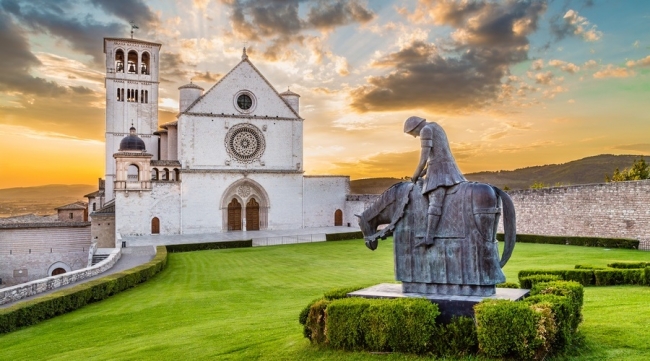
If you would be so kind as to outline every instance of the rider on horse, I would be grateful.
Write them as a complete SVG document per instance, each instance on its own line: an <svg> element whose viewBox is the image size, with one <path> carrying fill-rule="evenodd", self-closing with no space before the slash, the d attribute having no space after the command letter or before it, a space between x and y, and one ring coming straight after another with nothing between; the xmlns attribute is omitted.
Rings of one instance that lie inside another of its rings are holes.
<svg viewBox="0 0 650 361"><path fill-rule="evenodd" d="M422 194L427 195L429 201L427 230L425 238L415 246L432 246L434 242L434 235L442 214L442 207L447 188L467 181L460 171L450 150L447 137L443 129L436 122L428 122L423 118L412 116L404 122L404 132L413 136L421 138L421 151L419 163L411 179L415 183L418 179L426 174L425 183L422 189Z"/></svg>

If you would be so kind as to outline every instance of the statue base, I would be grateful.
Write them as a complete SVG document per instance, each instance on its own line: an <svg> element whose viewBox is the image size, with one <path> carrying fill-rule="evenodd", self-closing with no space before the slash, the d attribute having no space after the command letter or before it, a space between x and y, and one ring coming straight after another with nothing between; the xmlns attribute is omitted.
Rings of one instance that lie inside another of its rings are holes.
<svg viewBox="0 0 650 361"><path fill-rule="evenodd" d="M529 289L519 289L497 288L494 294L487 296L470 296L404 292L401 284L393 284L383 283L353 292L347 294L351 297L376 298L386 298L390 299L395 298L411 297L426 298L433 303L437 304L441 313L437 318L437 322L449 323L453 316L457 316L474 317L474 311L473 306L485 299L507 299L513 301L521 300L529 295Z"/></svg>
<svg viewBox="0 0 650 361"><path fill-rule="evenodd" d="M437 295L460 296L471 296L488 297L496 294L496 287L493 285L469 285L447 284L424 283L412 282L402 282L402 292L405 293L428 294Z"/></svg>

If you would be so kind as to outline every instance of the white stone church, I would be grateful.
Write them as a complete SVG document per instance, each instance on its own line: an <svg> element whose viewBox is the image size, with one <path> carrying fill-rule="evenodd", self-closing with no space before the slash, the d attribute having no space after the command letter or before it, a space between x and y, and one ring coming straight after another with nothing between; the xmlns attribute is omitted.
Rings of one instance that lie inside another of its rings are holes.
<svg viewBox="0 0 650 361"><path fill-rule="evenodd" d="M194 234L249 230L275 230L335 226L356 222L346 209L346 197L349 193L349 176L305 176L303 158L303 124L306 120L300 116L299 95L290 91L279 93L251 62L244 49L241 59L232 69L207 91L191 82L179 88L179 109L177 120L158 126L158 94L161 44L132 39L104 38L104 50L106 57L106 161L105 188L88 195L92 222L92 235L99 247L115 247L115 235L132 236L159 234Z"/></svg>

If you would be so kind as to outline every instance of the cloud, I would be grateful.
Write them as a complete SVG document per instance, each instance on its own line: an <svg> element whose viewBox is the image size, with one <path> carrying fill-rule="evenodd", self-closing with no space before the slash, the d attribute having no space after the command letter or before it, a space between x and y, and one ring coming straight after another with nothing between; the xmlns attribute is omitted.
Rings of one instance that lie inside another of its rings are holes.
<svg viewBox="0 0 650 361"><path fill-rule="evenodd" d="M575 64L568 62L560 60L554 59L555 60L550 60L548 63L549 66L552 66L560 69L571 74L573 74L579 71L580 67Z"/></svg>
<svg viewBox="0 0 650 361"><path fill-rule="evenodd" d="M552 72L548 71L547 72L534 74L530 72L528 73L528 77L535 80L536 83L539 84L548 85L552 83L552 78L553 80L554 75Z"/></svg>
<svg viewBox="0 0 650 361"><path fill-rule="evenodd" d="M635 151L645 153L650 153L650 143L637 143L639 144L635 144L617 145L612 147L611 149L620 150L631 151Z"/></svg>
<svg viewBox="0 0 650 361"><path fill-rule="evenodd" d="M232 29L232 36L238 39L244 39L258 43L268 44L261 52L265 59L275 61L291 58L294 53L290 48L293 44L303 44L308 37L307 31L329 32L337 27L358 23L363 24L369 22L375 17L374 13L359 1L327 0L329 1L308 0L266 1L262 2L245 0L222 0L230 9L230 22ZM301 11L300 6L307 8L305 12Z"/></svg>
<svg viewBox="0 0 650 361"><path fill-rule="evenodd" d="M650 55L643 58L635 61L633 60L628 61L626 64L627 67L643 67L650 66Z"/></svg>
<svg viewBox="0 0 650 361"><path fill-rule="evenodd" d="M56 38L63 40L75 51L92 57L96 64L103 64L104 58L101 47L97 45L97 40L107 36L116 36L120 34L125 34L126 25L117 22L103 23L98 22L89 14L85 16L69 16L74 13L75 4L70 1L54 1L38 0L27 2L19 2L15 0L5 0L0 4L4 10L14 16L20 24L37 33L48 34Z"/></svg>
<svg viewBox="0 0 650 361"><path fill-rule="evenodd" d="M439 1L435 2L421 2L419 11L426 12L438 25L448 25L456 28L443 50L425 40L414 38L402 44L397 51L381 56L372 62L371 66L390 69L387 75L367 77L367 84L351 90L351 107L358 112L400 110L420 108L438 112L450 112L480 108L497 99L502 90L502 78L508 75L510 66L528 59L529 36L537 27L537 22L547 6L542 2L471 2Z"/></svg>
<svg viewBox="0 0 650 361"><path fill-rule="evenodd" d="M597 30L597 26L592 24L584 17L579 15L577 11L570 9L560 18L558 15L551 20L551 31L558 41L568 36L576 36L580 37L584 40L590 42L600 40L603 34L602 32Z"/></svg>
<svg viewBox="0 0 650 361"><path fill-rule="evenodd" d="M544 65L544 61L541 59L539 59L532 62L531 67L534 70L540 70L542 69Z"/></svg>
<svg viewBox="0 0 650 361"><path fill-rule="evenodd" d="M635 75L634 71L628 69L623 67L618 67L610 64L593 74L593 77L597 79L610 78L626 78Z"/></svg>
<svg viewBox="0 0 650 361"><path fill-rule="evenodd" d="M208 71L207 71L203 73L199 72L195 72L195 74L192 78L193 80L202 81L206 82L213 83L220 79L223 75L224 74L219 73L213 74Z"/></svg>
<svg viewBox="0 0 650 361"><path fill-rule="evenodd" d="M404 177L402 176L412 175L419 159L419 150L403 152L391 152L379 153L357 160L344 160L332 163L333 168L332 173L349 174L353 178L362 178L375 177L379 174L385 176Z"/></svg>
<svg viewBox="0 0 650 361"><path fill-rule="evenodd" d="M41 62L30 50L28 41L25 33L6 13L0 12L0 46L3 50L0 60L0 91L11 92L16 92L27 94L45 96L57 96L66 93L67 89L54 82L39 77L35 77L30 74L31 69L40 66Z"/></svg>
<svg viewBox="0 0 650 361"><path fill-rule="evenodd" d="M584 63L583 67L587 69L591 69L597 67L598 65L598 64L595 60L591 59Z"/></svg>
<svg viewBox="0 0 650 361"><path fill-rule="evenodd" d="M159 21L157 15L141 0L122 0L118 1L112 0L90 0L90 3L100 8L109 14L111 14L127 22L134 22L137 26L150 25L155 25Z"/></svg>

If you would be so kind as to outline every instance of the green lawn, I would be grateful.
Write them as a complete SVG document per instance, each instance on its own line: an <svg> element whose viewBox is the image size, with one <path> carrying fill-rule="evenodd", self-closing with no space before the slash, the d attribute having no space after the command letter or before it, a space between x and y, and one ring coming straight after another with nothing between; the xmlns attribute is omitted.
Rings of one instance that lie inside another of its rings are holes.
<svg viewBox="0 0 650 361"><path fill-rule="evenodd" d="M298 313L310 301L330 289L338 287L391 282L393 278L392 242L384 241L374 253L365 248L363 240L170 254L168 268L149 282L101 302L28 328L0 336L0 360L26 360L145 359L168 360L219 359L356 360L377 359L382 360L421 359L413 356L337 352L311 346L302 336L301 326L297 322ZM577 359L594 360L650 360L650 313L648 309L650 287L586 287L584 314L585 320L581 329L588 342ZM604 265L613 261L650 260L650 252L567 246L529 244L517 244L512 259L504 269L509 281L516 281L516 273L522 268L547 268L572 267L576 264Z"/></svg>

